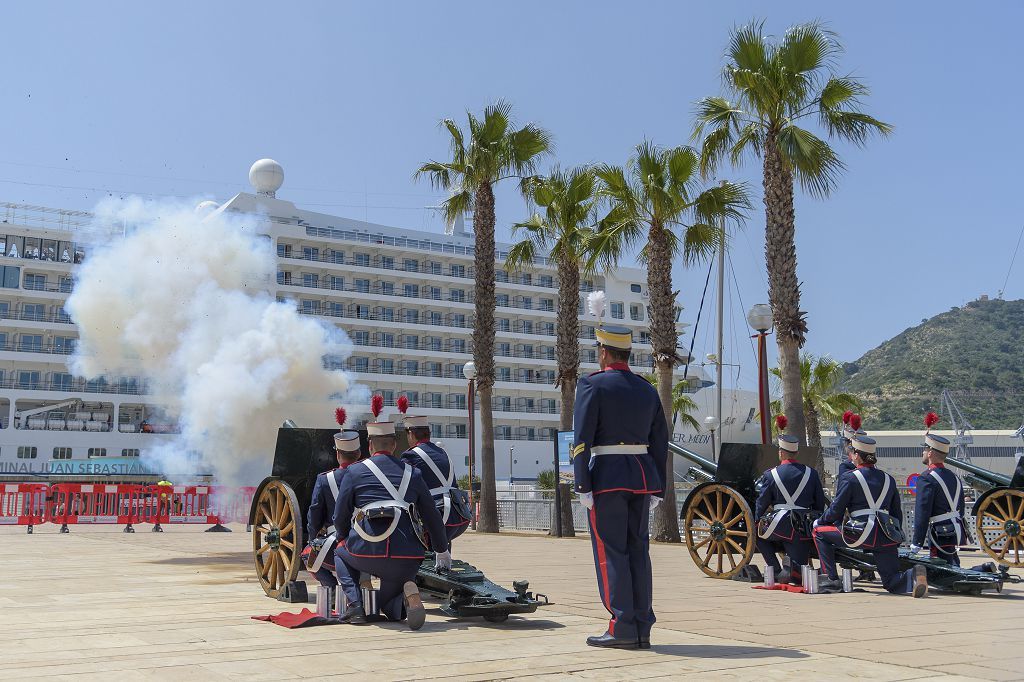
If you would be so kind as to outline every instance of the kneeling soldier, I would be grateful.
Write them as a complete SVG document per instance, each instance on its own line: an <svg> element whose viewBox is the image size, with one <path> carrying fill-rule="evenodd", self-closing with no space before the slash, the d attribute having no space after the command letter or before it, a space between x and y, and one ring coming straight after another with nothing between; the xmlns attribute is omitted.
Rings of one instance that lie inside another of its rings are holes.
<svg viewBox="0 0 1024 682"><path fill-rule="evenodd" d="M424 557L424 546L415 526L421 519L429 535L438 568L451 568L451 559L443 524L426 484L416 470L393 456L397 444L393 422L375 422L367 425L372 456L351 466L341 485L334 515L335 526L342 540L335 552L335 564L339 575L348 570L353 584L358 583L360 571L380 578L378 602L381 615L396 622L407 618L411 629L419 629L425 623L425 611L414 579ZM346 589L349 607L340 619L344 622L361 623L367 622L361 594L353 587Z"/></svg>
<svg viewBox="0 0 1024 682"><path fill-rule="evenodd" d="M896 483L891 476L875 467L877 461L875 440L866 436L855 436L852 441L857 469L840 477L837 495L831 505L814 525L813 536L822 566L828 576L820 585L822 591L839 591L841 587L835 559L835 548L840 545L871 551L884 587L891 593L903 593L912 592L914 597L923 597L928 592L925 568L919 565L901 572L898 561L898 547L905 537L901 528L902 511ZM839 528L847 511L851 519Z"/></svg>
<svg viewBox="0 0 1024 682"><path fill-rule="evenodd" d="M950 441L944 437L928 433L925 437L923 461L929 468L918 476L916 490L914 535L910 550L919 552L927 538L930 545L930 556L943 559L954 565L959 566L958 548L965 538L963 518L965 503L962 483L954 473L943 466L950 449Z"/></svg>
<svg viewBox="0 0 1024 682"><path fill-rule="evenodd" d="M466 530L470 522L470 513L465 493L459 489L454 479L454 467L447 452L430 440L431 434L426 416L406 416L403 421L409 435L409 442L414 444L401 455L402 460L416 468L420 473L430 492L438 509L441 514L449 544Z"/></svg>
<svg viewBox="0 0 1024 682"><path fill-rule="evenodd" d="M825 500L821 480L816 470L798 462L793 458L799 447L799 438L783 434L778 439L780 465L764 473L758 485L760 492L756 504L755 518L759 519L756 544L768 567L773 568L780 584L800 584L800 567L807 564L812 544L811 535L811 521L824 510ZM780 544L789 558L790 575L782 575L777 553Z"/></svg>
<svg viewBox="0 0 1024 682"><path fill-rule="evenodd" d="M316 479L312 495L312 500L307 514L306 537L309 538L311 551L307 565L309 571L324 587L335 588L339 583L346 594L350 594L349 586L353 591L355 586L347 572L335 575L331 570L334 564L333 553L336 547L338 535L332 521L340 486L346 475L350 466L360 459L360 441L358 432L341 430L333 436L338 468L319 474ZM339 425L344 426L345 417L344 408L338 408L336 413Z"/></svg>

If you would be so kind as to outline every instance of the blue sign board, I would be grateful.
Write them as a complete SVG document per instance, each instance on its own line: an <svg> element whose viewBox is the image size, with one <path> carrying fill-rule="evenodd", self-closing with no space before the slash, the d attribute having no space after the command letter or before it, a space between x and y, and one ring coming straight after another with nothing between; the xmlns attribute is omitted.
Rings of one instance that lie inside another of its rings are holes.
<svg viewBox="0 0 1024 682"><path fill-rule="evenodd" d="M560 472L572 472L571 453L574 433L571 430L557 433L557 441L558 463Z"/></svg>

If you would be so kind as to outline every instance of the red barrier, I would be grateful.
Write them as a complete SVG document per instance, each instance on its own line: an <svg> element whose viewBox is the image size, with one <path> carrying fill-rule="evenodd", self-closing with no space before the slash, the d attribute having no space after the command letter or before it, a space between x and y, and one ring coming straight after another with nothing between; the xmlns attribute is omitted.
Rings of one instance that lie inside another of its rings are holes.
<svg viewBox="0 0 1024 682"><path fill-rule="evenodd" d="M134 532L132 524L141 522L143 512L151 503L145 486L126 484L117 485L61 483L51 486L51 500L47 512L47 521L61 524L60 533L69 532L68 525L75 524L125 524L124 532Z"/></svg>
<svg viewBox="0 0 1024 682"><path fill-rule="evenodd" d="M151 486L146 490L152 495L158 495L159 501L159 511L153 521L157 523L186 524L218 524L218 518L212 506L213 497L209 486Z"/></svg>
<svg viewBox="0 0 1024 682"><path fill-rule="evenodd" d="M232 488L219 486L213 488L213 499L217 515L221 523L240 523L248 525L248 520L253 498L257 487L246 487Z"/></svg>
<svg viewBox="0 0 1024 682"><path fill-rule="evenodd" d="M26 525L28 534L33 533L33 526L45 522L46 516L48 486L43 483L21 483L19 484L0 484L0 525Z"/></svg>

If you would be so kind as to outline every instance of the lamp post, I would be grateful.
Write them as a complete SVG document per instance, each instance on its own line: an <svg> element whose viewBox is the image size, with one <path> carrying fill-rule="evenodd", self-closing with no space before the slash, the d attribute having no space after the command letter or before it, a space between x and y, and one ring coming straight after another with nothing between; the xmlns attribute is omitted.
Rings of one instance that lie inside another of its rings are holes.
<svg viewBox="0 0 1024 682"><path fill-rule="evenodd" d="M477 374L474 361L468 361L463 368L463 373L468 382L468 397L467 404L469 421L467 431L468 440L469 498L471 517L471 529L476 530L476 513L474 487L475 443L475 378Z"/></svg>
<svg viewBox="0 0 1024 682"><path fill-rule="evenodd" d="M752 329L757 330L758 348L759 390L759 406L762 444L767 445L770 441L770 425L771 421L769 388L768 383L768 368L766 336L772 325L772 314L771 307L767 304L755 304L747 314L747 320Z"/></svg>
<svg viewBox="0 0 1024 682"><path fill-rule="evenodd" d="M717 462L717 452L714 433L720 427L720 422L718 418L713 415L710 415L705 417L703 421L705 426L711 432L712 460Z"/></svg>
<svg viewBox="0 0 1024 682"><path fill-rule="evenodd" d="M509 489L511 493L513 482L513 464L514 446L510 447L509 458Z"/></svg>

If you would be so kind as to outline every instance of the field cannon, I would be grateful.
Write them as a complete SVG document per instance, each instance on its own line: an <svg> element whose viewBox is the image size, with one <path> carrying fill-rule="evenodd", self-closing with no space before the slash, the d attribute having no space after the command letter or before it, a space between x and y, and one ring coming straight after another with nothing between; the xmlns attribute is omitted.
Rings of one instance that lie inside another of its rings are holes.
<svg viewBox="0 0 1024 682"><path fill-rule="evenodd" d="M261 482L254 495L249 517L253 539L253 558L258 579L267 596L298 601L306 600L305 583L296 579L303 566L301 554L308 539L304 538L306 517L317 475L337 467L333 437L336 429L279 428L271 475ZM417 574L416 580L420 590L448 600L441 610L452 617L480 616L491 622L503 622L511 614L534 613L539 606L549 603L546 596L529 592L526 580L515 581L511 591L487 579L481 571L464 561L455 559L450 570L435 571L433 554L428 553ZM366 429L359 431L363 455L369 455ZM407 447L404 430L397 434L399 451Z"/></svg>
<svg viewBox="0 0 1024 682"><path fill-rule="evenodd" d="M776 448L750 444L723 444L717 464L673 442L668 450L692 463L686 475L698 483L687 496L680 513L685 541L692 559L701 571L713 578L734 578L744 574L747 579L758 579L759 572L753 567L748 568L755 550L757 522L753 515L757 496L757 484L763 472L779 463ZM1001 591L1005 582L1020 582L1020 578L1003 571L984 571L955 567L941 559L922 557L901 550L900 561L902 569L921 564L927 569L929 585L938 589L977 594L985 590ZM841 567L865 571L876 571L870 552L840 546L837 550L837 561ZM817 457L814 449L801 447L794 459L810 465Z"/></svg>
<svg viewBox="0 0 1024 682"><path fill-rule="evenodd" d="M978 494L973 509L977 537L982 549L991 557L1002 565L1019 568L1024 566L1024 458L1018 461L1013 476L1008 476L990 471L969 462L949 457L945 463L966 473L965 480Z"/></svg>

